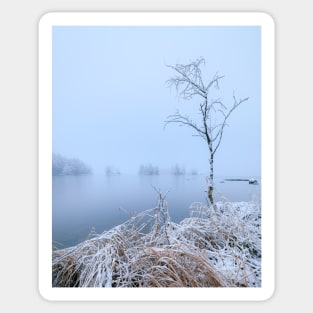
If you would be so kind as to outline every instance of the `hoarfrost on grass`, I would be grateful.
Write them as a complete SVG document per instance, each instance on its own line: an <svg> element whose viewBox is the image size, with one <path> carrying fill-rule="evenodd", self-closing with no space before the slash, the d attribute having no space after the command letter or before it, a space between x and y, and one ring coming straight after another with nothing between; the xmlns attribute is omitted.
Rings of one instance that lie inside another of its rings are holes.
<svg viewBox="0 0 313 313"><path fill-rule="evenodd" d="M165 199L160 195L160 200L156 208L151 209L134 216L124 223L100 234L91 231L90 238L76 246L63 249L53 249L52 260L52 287L261 287L261 208L259 202L218 202L214 208L198 202L190 205L190 217L186 218L179 223L172 223Z"/></svg>

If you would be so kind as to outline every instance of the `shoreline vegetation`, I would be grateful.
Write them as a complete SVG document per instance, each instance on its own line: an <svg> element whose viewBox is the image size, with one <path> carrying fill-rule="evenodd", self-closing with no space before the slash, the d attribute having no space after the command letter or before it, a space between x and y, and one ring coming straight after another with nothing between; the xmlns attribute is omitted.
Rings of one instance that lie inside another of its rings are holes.
<svg viewBox="0 0 313 313"><path fill-rule="evenodd" d="M52 256L52 287L210 287L261 287L261 206L259 202L235 202L221 201L212 206L197 202L192 204L189 209L190 217L183 219L179 224L171 221L165 197L159 192L159 199L155 208L143 212L129 218L126 222L100 234L98 234L92 229L87 239L75 246L63 249L53 247Z"/></svg>

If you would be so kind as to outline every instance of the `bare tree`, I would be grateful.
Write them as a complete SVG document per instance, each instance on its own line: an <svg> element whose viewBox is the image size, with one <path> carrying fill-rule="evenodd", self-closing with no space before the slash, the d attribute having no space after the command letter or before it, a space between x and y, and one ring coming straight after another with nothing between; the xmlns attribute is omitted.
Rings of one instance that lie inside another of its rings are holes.
<svg viewBox="0 0 313 313"><path fill-rule="evenodd" d="M172 174L175 175L185 175L185 168L183 166L181 167L177 164L175 164L172 169Z"/></svg>
<svg viewBox="0 0 313 313"><path fill-rule="evenodd" d="M165 122L165 127L170 123L176 123L182 126L186 126L190 127L195 131L197 135L204 139L209 149L210 175L207 180L208 186L208 197L212 205L214 205L213 190L214 168L214 157L216 152L220 145L222 139L225 126L228 119L232 112L242 103L248 100L248 98L238 100L233 92L233 102L230 108L225 105L220 98L211 98L211 88L219 89L219 82L225 76L221 76L216 73L208 83L204 83L201 70L201 66L206 64L204 58L200 57L199 59L186 65L178 64L174 66L167 66L174 70L177 75L171 78L166 82L168 87L174 86L178 94L183 98L189 100L199 96L200 100L199 105L200 117L200 122L196 123L188 116L183 115L178 111L174 114L169 116Z"/></svg>

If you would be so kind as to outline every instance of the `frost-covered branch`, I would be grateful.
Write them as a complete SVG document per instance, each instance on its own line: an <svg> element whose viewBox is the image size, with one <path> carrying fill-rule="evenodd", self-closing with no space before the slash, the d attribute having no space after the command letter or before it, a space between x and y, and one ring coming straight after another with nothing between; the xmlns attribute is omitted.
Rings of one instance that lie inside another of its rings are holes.
<svg viewBox="0 0 313 313"><path fill-rule="evenodd" d="M248 100L249 99L248 97L243 99L240 99L238 102L237 100L235 96L236 95L233 95L234 103L232 108L230 109L226 115L224 113L224 118L223 122L220 127L217 137L219 138L218 141L218 142L214 150L213 151L213 155L214 155L218 148L221 142L223 134L224 129L227 124L226 123L227 120L233 111L242 103Z"/></svg>
<svg viewBox="0 0 313 313"><path fill-rule="evenodd" d="M186 65L178 64L174 66L169 65L167 66L175 71L179 74L173 77L166 81L167 86L170 87L174 86L181 97L188 99L194 98L192 96L198 95L206 99L209 92L210 87L214 85L218 90L219 86L219 80L224 77L216 74L210 82L205 86L202 77L202 73L200 67L202 64L206 64L204 58L200 57L199 59Z"/></svg>
<svg viewBox="0 0 313 313"><path fill-rule="evenodd" d="M177 123L181 125L179 126L188 126L192 128L201 136L205 136L205 132L196 125L189 117L185 116L182 116L178 110L175 114L168 116L168 118L165 122L164 128L165 127L171 123Z"/></svg>

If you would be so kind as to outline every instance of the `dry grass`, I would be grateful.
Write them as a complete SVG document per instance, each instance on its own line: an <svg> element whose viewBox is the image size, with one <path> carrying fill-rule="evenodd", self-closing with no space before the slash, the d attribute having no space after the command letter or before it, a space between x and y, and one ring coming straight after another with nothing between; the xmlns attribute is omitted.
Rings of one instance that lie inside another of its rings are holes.
<svg viewBox="0 0 313 313"><path fill-rule="evenodd" d="M209 260L202 254L192 246L188 246L180 244L166 246L163 248L146 248L141 255L138 256L137 261L133 264L132 269L133 278L132 285L139 287L220 287L227 286L227 282L222 275L217 273Z"/></svg>
<svg viewBox="0 0 313 313"><path fill-rule="evenodd" d="M166 203L160 193L160 200L157 207L139 214L120 225L99 235L92 232L89 239L73 247L53 251L52 264L52 283L54 287L261 287L261 222L260 205L254 202L244 203L234 203L222 202L218 203L215 209L199 203L192 205L190 209L191 216L177 224L170 221Z"/></svg>

